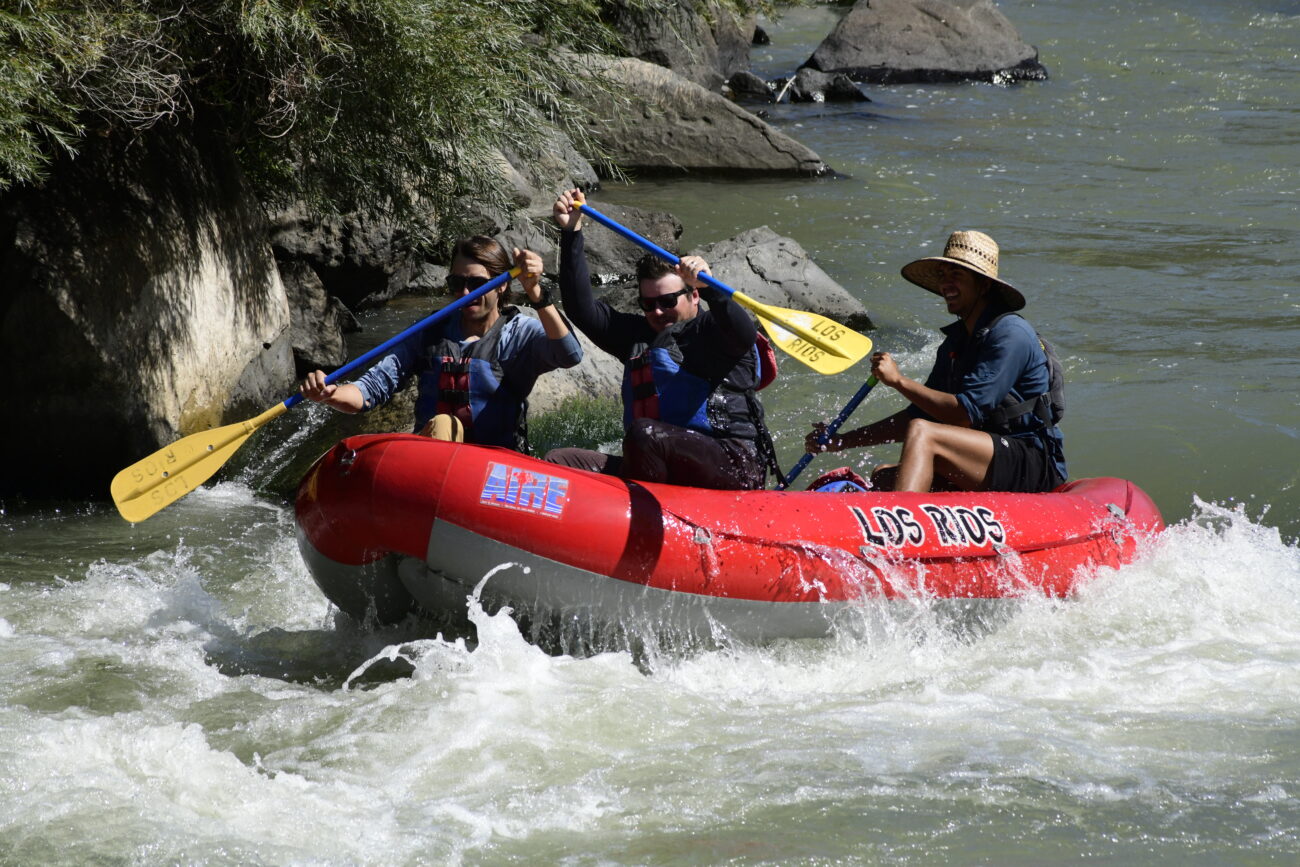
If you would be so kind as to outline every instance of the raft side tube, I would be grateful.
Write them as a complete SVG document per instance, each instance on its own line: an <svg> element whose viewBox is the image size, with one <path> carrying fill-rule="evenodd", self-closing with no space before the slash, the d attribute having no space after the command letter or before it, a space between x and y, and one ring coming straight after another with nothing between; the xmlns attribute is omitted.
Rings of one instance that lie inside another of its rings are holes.
<svg viewBox="0 0 1300 867"><path fill-rule="evenodd" d="M415 600L398 578L399 555L389 554L365 564L340 563L317 550L301 529L298 533L299 550L313 578L326 598L351 618L366 627L397 624L406 618L415 608Z"/></svg>

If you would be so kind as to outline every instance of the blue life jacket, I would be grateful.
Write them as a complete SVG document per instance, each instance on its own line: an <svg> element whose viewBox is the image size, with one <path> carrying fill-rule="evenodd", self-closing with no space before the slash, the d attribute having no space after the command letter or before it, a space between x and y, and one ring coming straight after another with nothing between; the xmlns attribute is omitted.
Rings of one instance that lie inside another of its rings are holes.
<svg viewBox="0 0 1300 867"><path fill-rule="evenodd" d="M419 431L435 414L445 413L457 416L465 427L466 441L478 444L499 446L527 452L527 399L517 394L505 380L498 349L504 328L520 311L515 307L505 307L498 319L483 337L464 346L454 338L439 333L426 345L419 371L419 391L415 408L415 430Z"/></svg>
<svg viewBox="0 0 1300 867"><path fill-rule="evenodd" d="M657 335L652 343L635 345L625 366L623 388L625 427L637 418L654 418L716 437L756 440L762 419L761 405L754 398L754 390L760 386L761 359L757 344L720 382L712 382L692 373L684 367L682 349L676 337L678 328L670 327Z"/></svg>

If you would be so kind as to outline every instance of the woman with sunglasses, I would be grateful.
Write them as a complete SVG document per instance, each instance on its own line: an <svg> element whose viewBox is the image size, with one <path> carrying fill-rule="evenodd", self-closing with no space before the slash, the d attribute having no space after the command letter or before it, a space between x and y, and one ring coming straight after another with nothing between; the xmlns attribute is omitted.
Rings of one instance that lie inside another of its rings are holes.
<svg viewBox="0 0 1300 867"><path fill-rule="evenodd" d="M418 378L414 430L424 435L527 451L526 430L527 398L541 373L574 366L582 360L582 347L540 283L543 261L536 252L514 249L513 264L521 269L519 281L538 319L521 315L518 308L506 304L509 283L476 299L461 309L459 316L447 318L402 342L354 382L326 385L323 371L310 373L300 388L305 397L348 413L367 411L390 400L413 377ZM483 235L461 239L455 246L446 284L454 298L475 290L512 267L511 259L499 242Z"/></svg>
<svg viewBox="0 0 1300 867"><path fill-rule="evenodd" d="M698 256L685 256L676 267L652 256L637 264L638 302L643 314L622 313L593 297L581 232L580 190L562 192L552 211L562 231L559 273L562 302L575 325L599 347L624 363L623 397L625 433L621 458L575 447L551 450L545 457L548 461L630 479L727 490L762 488L766 471L757 446L763 411L755 394L761 373L755 322L728 294L708 287L698 276L709 273L707 263Z"/></svg>

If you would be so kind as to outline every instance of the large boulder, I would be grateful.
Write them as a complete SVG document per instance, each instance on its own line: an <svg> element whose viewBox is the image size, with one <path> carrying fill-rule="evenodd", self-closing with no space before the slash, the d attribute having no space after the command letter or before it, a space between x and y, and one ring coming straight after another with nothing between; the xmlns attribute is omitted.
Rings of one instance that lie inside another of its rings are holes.
<svg viewBox="0 0 1300 867"><path fill-rule="evenodd" d="M568 399L580 397L619 397L623 372L622 363L593 344L582 332L575 329L575 333L584 351L583 360L573 368L549 372L539 378L529 399L530 416L555 411ZM525 307L522 311L527 315L535 316L535 312Z"/></svg>
<svg viewBox="0 0 1300 867"><path fill-rule="evenodd" d="M304 263L314 271L327 293L338 299L350 310L360 310L381 304L403 291L420 271L421 259L409 236L389 220L364 214L328 215L315 214L302 204L294 204L271 215L269 236L277 261L287 268L292 263Z"/></svg>
<svg viewBox="0 0 1300 867"><path fill-rule="evenodd" d="M754 73L746 70L734 73L726 82L724 93L738 102L748 102L771 103L775 101L775 94L772 87L763 79Z"/></svg>
<svg viewBox="0 0 1300 867"><path fill-rule="evenodd" d="M504 153L506 160L524 184L517 206L531 216L549 216L556 197L560 191L577 187L589 191L599 189L599 178L591 163L577 151L569 139L558 131L554 131L531 150L509 150Z"/></svg>
<svg viewBox="0 0 1300 867"><path fill-rule="evenodd" d="M836 320L856 330L869 330L874 326L866 308L820 268L799 243L762 226L727 239L689 251L706 259L714 276L724 284L770 306L807 311ZM637 304L638 288L634 280L625 280L605 288L602 298L617 310L640 314Z"/></svg>
<svg viewBox="0 0 1300 867"><path fill-rule="evenodd" d="M289 305L267 240L264 216L218 137L160 125L138 137L86 137L78 158L59 161L46 185L13 189L0 197L0 362L21 395L11 403L0 437L7 459L0 468L0 489L30 496L105 496L114 473L181 436L237 419L281 400L293 381Z"/></svg>
<svg viewBox="0 0 1300 867"><path fill-rule="evenodd" d="M749 50L755 35L757 17L753 14L739 17L713 0L679 0L651 5L635 4L616 0L608 5L604 13L607 22L621 37L623 50L626 55L670 69L688 80L714 91L734 73L750 69Z"/></svg>
<svg viewBox="0 0 1300 867"><path fill-rule="evenodd" d="M1048 76L1034 47L1025 43L1005 16L988 0L859 0L804 65L823 72L841 72L860 82L883 83L936 82L971 80L1004 83L1020 80L1042 80Z"/></svg>
<svg viewBox="0 0 1300 867"><path fill-rule="evenodd" d="M463 201L460 221L479 233L494 236L503 232L528 233L525 223L549 217L553 203L560 191L577 187L589 191L599 189L599 176L589 161L578 152L568 137L557 131L552 131L549 135L525 148L496 151L492 167L500 179L499 185L509 198L505 208L494 207L478 201Z"/></svg>
<svg viewBox="0 0 1300 867"><path fill-rule="evenodd" d="M625 100L615 99L592 87L593 134L614 161L627 171L641 174L695 172L738 175L822 175L830 170L815 152L721 96L656 65L630 58L585 57L584 61L596 72L623 87L630 96Z"/></svg>
<svg viewBox="0 0 1300 867"><path fill-rule="evenodd" d="M329 295L318 275L306 261L294 260L279 264L279 270L291 311L290 337L297 374L300 378L312 370L337 368L348 360L344 334L359 329L357 319L338 298Z"/></svg>
<svg viewBox="0 0 1300 867"><path fill-rule="evenodd" d="M772 84L775 97L785 97L791 102L869 102L870 100L848 76L842 73L825 73L803 66L792 79L776 79Z"/></svg>
<svg viewBox="0 0 1300 867"><path fill-rule="evenodd" d="M636 270L636 263L646 255L645 249L619 234L587 219L584 223L584 246L591 275L596 282L606 284L633 277ZM672 213L592 201L592 206L613 220L675 255L679 254L679 239L685 228Z"/></svg>
<svg viewBox="0 0 1300 867"><path fill-rule="evenodd" d="M820 268L799 243L762 226L701 248L697 253L709 262L711 272L729 286L765 304L785 308L809 311L838 321L856 330L868 330L874 326L866 308Z"/></svg>

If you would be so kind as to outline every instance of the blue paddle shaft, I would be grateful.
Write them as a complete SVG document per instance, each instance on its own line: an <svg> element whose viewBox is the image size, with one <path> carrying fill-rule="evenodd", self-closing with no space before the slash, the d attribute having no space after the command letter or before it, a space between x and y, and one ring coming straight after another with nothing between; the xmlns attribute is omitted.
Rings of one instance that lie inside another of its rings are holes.
<svg viewBox="0 0 1300 867"><path fill-rule="evenodd" d="M360 367L381 356L403 341L429 327L453 313L460 310L482 296L508 283L514 275L513 270L498 275L483 285L412 325L400 333L356 358L329 374L325 380L326 384L332 384ZM286 409L290 409L303 400L303 395L299 392L282 402Z"/></svg>
<svg viewBox="0 0 1300 867"><path fill-rule="evenodd" d="M581 212L627 239L674 265L679 264L681 259L677 256L644 237L625 227L584 203L577 204ZM712 287L729 295L734 295L736 290L717 280L710 275L701 273L697 276L701 281Z"/></svg>
<svg viewBox="0 0 1300 867"><path fill-rule="evenodd" d="M597 211L584 202L577 205L581 212L622 236L672 264L677 265L681 260L675 255ZM863 385L823 434L821 442L827 442L867 395L877 382L872 376ZM776 490L784 490L815 456L811 453L806 453L778 486ZM712 287L733 296L737 291L706 274L700 274L699 279Z"/></svg>
<svg viewBox="0 0 1300 867"><path fill-rule="evenodd" d="M829 443L840 427L852 414L877 383L876 377L871 376L864 383L831 423L824 430L817 440L823 445ZM784 480L777 486L776 490L785 490L815 457L815 453L806 452L794 466Z"/></svg>

